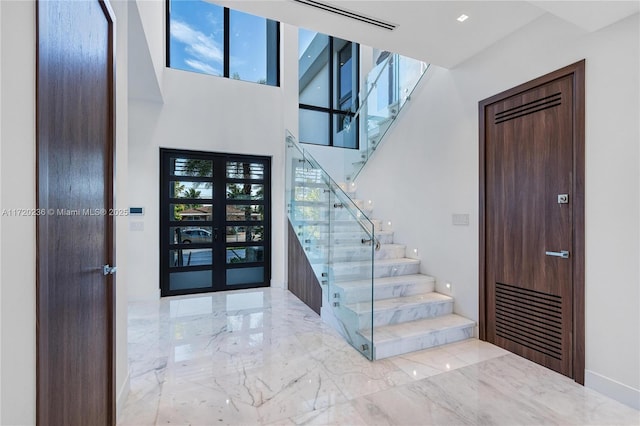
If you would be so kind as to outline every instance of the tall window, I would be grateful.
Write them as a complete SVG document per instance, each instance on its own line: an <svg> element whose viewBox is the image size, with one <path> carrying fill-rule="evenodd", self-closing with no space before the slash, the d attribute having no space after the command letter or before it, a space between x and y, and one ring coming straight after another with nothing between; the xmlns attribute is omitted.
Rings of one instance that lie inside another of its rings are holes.
<svg viewBox="0 0 640 426"><path fill-rule="evenodd" d="M278 22L222 7L203 0L167 0L168 41L167 66L172 68L270 85L279 86L279 27Z"/></svg>
<svg viewBox="0 0 640 426"><path fill-rule="evenodd" d="M356 122L350 126L358 106L357 96L359 67L358 52L359 46L355 43L315 32L300 29L299 34L299 123L300 141L305 143L358 149L358 127Z"/></svg>

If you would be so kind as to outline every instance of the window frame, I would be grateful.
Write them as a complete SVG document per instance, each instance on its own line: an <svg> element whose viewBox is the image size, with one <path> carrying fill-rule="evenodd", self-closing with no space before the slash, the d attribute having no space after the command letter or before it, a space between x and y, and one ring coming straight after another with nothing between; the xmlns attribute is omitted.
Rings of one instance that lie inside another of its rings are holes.
<svg viewBox="0 0 640 426"><path fill-rule="evenodd" d="M276 48L275 71L275 84L269 84L269 66L273 61L269 59L268 50L267 46L267 74L265 86L280 87L281 79L281 24L280 22L242 11L233 9L235 11L255 16L266 20L267 29L270 21L275 23L276 31L274 44ZM223 75L219 76L205 73L201 74L217 77L230 78L230 12L232 9L218 5L216 5L223 8L223 51L224 55L223 62ZM165 0L165 66L172 69L189 72L199 72L178 68L171 67L171 51L170 47L171 43L171 2L175 0ZM240 79L239 81L259 84L261 83ZM267 45L269 44L269 40L267 40ZM204 1L202 0L193 0L196 1Z"/></svg>
<svg viewBox="0 0 640 426"><path fill-rule="evenodd" d="M359 150L359 138L360 134L359 127L359 118L356 118L355 124L356 128L355 143L355 147L334 146L334 139L337 128L334 124L336 119L342 116L347 116L354 117L357 112L351 111L346 111L339 109L340 97L340 65L339 60L340 52L346 48L346 45L339 49L335 49L334 36L327 35L328 39L329 68L328 73L329 107L324 107L301 103L299 102L299 110L302 109L309 111L321 112L327 114L329 130L328 141L328 145L313 142L305 141L301 138L299 142L313 145L349 149ZM358 89L360 86L360 47L359 43L347 40L341 39L350 45L353 53L351 57L352 63L355 68L355 86L352 90L352 94L351 99L358 103Z"/></svg>

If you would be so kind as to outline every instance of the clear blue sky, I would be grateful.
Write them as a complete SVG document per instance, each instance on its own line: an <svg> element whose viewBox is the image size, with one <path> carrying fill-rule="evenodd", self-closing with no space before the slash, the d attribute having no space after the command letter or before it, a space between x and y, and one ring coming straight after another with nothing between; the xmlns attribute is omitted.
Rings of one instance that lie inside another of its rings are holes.
<svg viewBox="0 0 640 426"><path fill-rule="evenodd" d="M170 19L170 39L171 67L220 76L223 72L224 49L223 8L205 1L193 0L171 1ZM266 79L266 20L262 18L232 10L230 14L230 77L237 73L242 80L257 82Z"/></svg>

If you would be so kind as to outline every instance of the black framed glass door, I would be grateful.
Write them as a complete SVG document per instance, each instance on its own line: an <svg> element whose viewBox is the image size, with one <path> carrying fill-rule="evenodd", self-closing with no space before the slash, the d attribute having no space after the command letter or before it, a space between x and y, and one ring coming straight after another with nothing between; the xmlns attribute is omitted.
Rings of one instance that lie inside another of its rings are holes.
<svg viewBox="0 0 640 426"><path fill-rule="evenodd" d="M270 281L271 238L270 231L270 158L266 157L161 149L160 210L160 284L162 296L268 286Z"/></svg>

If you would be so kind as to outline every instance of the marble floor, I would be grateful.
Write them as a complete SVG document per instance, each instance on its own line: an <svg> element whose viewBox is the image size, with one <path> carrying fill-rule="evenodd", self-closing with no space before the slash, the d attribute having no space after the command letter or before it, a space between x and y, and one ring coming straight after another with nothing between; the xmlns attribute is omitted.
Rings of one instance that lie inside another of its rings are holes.
<svg viewBox="0 0 640 426"><path fill-rule="evenodd" d="M119 419L119 425L175 424L180 425L504 425L640 425L640 413L553 372L492 345L475 339L374 362L368 361L349 346L333 329L322 323L318 316L286 290L268 288L168 298L152 303L131 303L129 311L129 346L131 391Z"/></svg>

